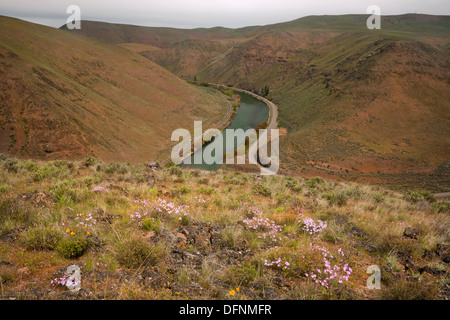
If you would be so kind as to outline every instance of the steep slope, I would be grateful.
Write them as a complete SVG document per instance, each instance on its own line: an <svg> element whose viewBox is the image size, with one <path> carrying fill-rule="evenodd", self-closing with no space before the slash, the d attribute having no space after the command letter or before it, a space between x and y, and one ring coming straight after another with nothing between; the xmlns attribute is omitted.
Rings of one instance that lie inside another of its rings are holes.
<svg viewBox="0 0 450 320"><path fill-rule="evenodd" d="M382 16L381 23L382 30L392 32L411 32L415 34L433 34L448 35L450 31L450 16L439 16L419 14L402 14L404 15ZM366 31L366 21L370 15L351 14L347 15L310 16L284 23L275 24L267 28L279 30L287 30L295 28L321 30L328 30L352 32Z"/></svg>
<svg viewBox="0 0 450 320"><path fill-rule="evenodd" d="M306 54L299 57L300 61L286 64L281 73L286 76L273 89L274 99L280 102L282 123L290 133L285 137L284 154L287 162L293 163L293 170L298 165L308 163L320 168L351 173L375 175L379 173L393 174L412 173L429 174L448 160L450 136L448 112L450 108L450 59L447 51L420 42L362 36L356 39L352 36L335 39L335 43L317 48L313 57ZM301 65L304 71L297 71Z"/></svg>
<svg viewBox="0 0 450 320"><path fill-rule="evenodd" d="M13 155L50 158L74 158L94 155L106 160L134 162L155 159L170 143L171 132L177 128L192 128L194 120L203 120L206 124L216 122L226 114L227 106L213 91L190 85L148 59L121 47L88 39L64 31L33 24L15 19L0 17L0 151Z"/></svg>
<svg viewBox="0 0 450 320"><path fill-rule="evenodd" d="M312 175L321 174L364 178L364 180L390 182L394 180L415 182L430 178L437 189L448 189L450 185L448 170L435 175L437 169L446 166L450 152L450 119L448 115L450 108L450 54L443 44L432 44L408 38L376 33L344 33L320 44L314 45L279 61L268 50L254 51L254 56L246 56L243 52L251 50L249 45L226 58L231 62L214 64L200 72L197 76L200 81L234 83L238 86L258 91L268 84L273 99L279 106L280 126L288 128L288 133L281 141L281 162L289 172L303 172Z"/></svg>
<svg viewBox="0 0 450 320"><path fill-rule="evenodd" d="M235 29L229 29L220 27L212 28L184 29L149 27L115 24L91 21L83 21L81 30L72 31L102 41L128 46L148 57L172 71L178 75L191 80L196 73L215 64L224 65L233 64L230 68L240 68L230 55L250 59L257 57L256 61L269 60L279 62L310 45L319 43L343 33L367 32L366 23L368 15L342 15L338 16L310 16L287 22L264 26L258 26ZM449 42L448 37L450 33L450 17L410 14L396 16L383 16L382 21L383 34L395 35L403 37L410 37L429 42ZM205 70L204 75L223 77L221 70L214 69L209 72ZM142 43L149 46L135 46ZM243 80L234 78L234 82ZM65 25L60 29L66 29Z"/></svg>
<svg viewBox="0 0 450 320"><path fill-rule="evenodd" d="M408 184L431 180L435 189L450 189L450 174L448 167L450 148L450 123L448 115L450 108L450 16L407 15L382 17L382 30L368 30L365 25L368 15L312 16L285 23L244 29L178 30L163 31L159 28L141 28L139 34L146 34L146 45L153 46L148 50L144 47L138 48L135 43L121 45L134 47L136 51L158 63L180 76L191 80L195 77L198 81L232 84L238 87L261 92L267 85L270 89L270 96L279 106L280 125L286 128L288 133L281 140L282 167L286 172L313 175L318 174L385 182L401 181ZM95 38L97 33L88 27L81 31L84 35ZM152 36L164 38L164 46L152 40ZM128 31L127 35L132 43L140 40ZM122 29L118 26L102 25L106 29ZM117 43L128 39L123 36Z"/></svg>
<svg viewBox="0 0 450 320"><path fill-rule="evenodd" d="M168 28L157 28L89 21L82 21L82 28L71 32L101 41L120 45L139 53L164 66L169 70L183 78L191 80L198 71L217 59L240 43L260 32L260 27L250 27L239 29L228 29L219 27L208 29L201 28L192 30ZM67 30L66 25L62 25L61 30Z"/></svg>

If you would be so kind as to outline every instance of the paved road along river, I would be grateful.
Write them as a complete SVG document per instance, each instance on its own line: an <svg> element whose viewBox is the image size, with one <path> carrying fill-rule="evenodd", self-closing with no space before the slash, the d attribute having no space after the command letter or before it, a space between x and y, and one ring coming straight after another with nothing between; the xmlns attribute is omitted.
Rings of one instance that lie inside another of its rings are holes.
<svg viewBox="0 0 450 320"><path fill-rule="evenodd" d="M229 88L236 91L241 97L241 103L235 118L226 129L243 129L244 131L251 129L264 122L268 122L268 128L271 129L276 127L276 106L274 105L270 109L267 102L271 102L263 98L246 91L233 88ZM190 158L191 164L183 164L183 166L193 168L204 170L214 171L219 169L221 165L219 164L193 164L193 158L204 150L208 146L206 145L194 153ZM221 134L224 141L223 147L223 151L225 154L227 146L232 148L234 143L235 148L243 147L242 143L237 146L235 141L226 141L226 134ZM216 146L214 145L222 141L217 137L214 141L209 144L210 149Z"/></svg>

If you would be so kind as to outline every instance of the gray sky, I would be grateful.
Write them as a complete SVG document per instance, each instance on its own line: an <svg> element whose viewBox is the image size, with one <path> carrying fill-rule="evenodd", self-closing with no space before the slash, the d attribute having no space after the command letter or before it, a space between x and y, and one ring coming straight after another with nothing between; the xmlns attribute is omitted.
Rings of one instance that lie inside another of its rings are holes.
<svg viewBox="0 0 450 320"><path fill-rule="evenodd" d="M81 19L150 26L162 26L182 28L208 27L219 26L234 28L252 25L262 25L293 20L307 15L362 14L366 14L366 10L369 5L378 5L381 9L381 15L391 15L409 13L417 13L441 15L450 15L450 0L306 0L163 0L0 0L0 15L15 17L26 20L55 27L59 27L64 24L69 16L66 12L68 5L77 4L81 10Z"/></svg>

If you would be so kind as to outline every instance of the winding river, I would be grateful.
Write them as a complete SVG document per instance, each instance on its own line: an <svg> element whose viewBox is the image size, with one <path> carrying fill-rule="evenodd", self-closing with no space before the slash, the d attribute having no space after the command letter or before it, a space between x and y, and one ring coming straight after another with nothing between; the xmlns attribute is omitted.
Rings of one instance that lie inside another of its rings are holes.
<svg viewBox="0 0 450 320"><path fill-rule="evenodd" d="M241 96L240 106L234 119L226 129L243 129L245 131L255 127L269 119L269 107L263 102L250 95L243 92L235 92ZM190 158L191 164L186 164L187 158L182 166L192 168L203 170L214 171L218 170L221 166L221 164L193 164L193 157L200 153L202 154L207 145L206 143L202 148L196 151ZM236 145L236 141L226 141L225 134L221 133L221 135L224 141L223 149L225 154L225 152L227 145L235 144L234 149L235 150L243 145ZM221 139L216 139L208 145L214 147Z"/></svg>

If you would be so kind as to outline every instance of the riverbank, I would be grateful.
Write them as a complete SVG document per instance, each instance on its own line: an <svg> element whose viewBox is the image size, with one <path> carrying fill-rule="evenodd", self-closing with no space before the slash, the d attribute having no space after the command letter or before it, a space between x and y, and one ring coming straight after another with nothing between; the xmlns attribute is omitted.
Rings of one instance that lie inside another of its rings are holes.
<svg viewBox="0 0 450 320"><path fill-rule="evenodd" d="M208 83L208 85L218 87L220 87L236 91L245 93L265 103L269 108L269 116L267 128L268 130L277 128L278 124L277 122L278 116L278 108L276 104L269 100L250 91L224 85L211 83Z"/></svg>
<svg viewBox="0 0 450 320"><path fill-rule="evenodd" d="M276 129L278 126L277 117L278 119L278 107L271 101L250 91L242 89L231 87L225 85L215 84L209 83L209 84L217 87L221 87L240 92L244 93L253 97L263 102L268 106L269 110L269 117L267 123L266 129L270 132L270 130ZM255 161L263 174L267 174L271 175L274 169L269 170L260 164L258 160L258 147L259 145L257 141L253 145L249 146L248 153L249 158L254 157L251 162ZM267 143L272 139L270 133L267 139ZM278 162L277 167L276 172L279 168L279 164Z"/></svg>
<svg viewBox="0 0 450 320"><path fill-rule="evenodd" d="M226 104L228 108L228 112L221 122L217 124L212 125L210 128L203 130L202 135L207 131L213 129L217 129L221 131L221 132L230 125L230 124L235 118L239 108L240 104L240 99L236 96L231 96L231 101L227 98L221 90L216 89L218 93L223 100ZM160 163L161 166L171 166L172 160L170 156ZM187 158L198 150L194 148L195 143L194 138L191 141L191 153L184 158ZM202 139L202 148L204 143Z"/></svg>
<svg viewBox="0 0 450 320"><path fill-rule="evenodd" d="M236 92L245 94L258 100L264 103L268 108L268 119L260 122L267 122L266 130L276 129L278 125L277 121L278 113L278 108L274 103L269 100L250 91L238 88L226 86L226 85L210 83L204 83L199 85L211 87L223 93L227 91L224 90ZM237 108L234 113L230 117L226 116L224 120L221 124L213 127L222 131L226 129L234 120L238 112ZM193 149L194 142L192 138L191 142L191 146L192 152L184 158L185 159L193 155L199 149ZM160 164L163 166L171 166L171 158L167 158L167 159ZM255 148L255 145L250 147ZM260 124L258 122L255 126ZM204 145L202 142L202 149ZM205 133L208 130L204 130Z"/></svg>
<svg viewBox="0 0 450 320"><path fill-rule="evenodd" d="M215 86L214 88L228 92L237 92L241 97L241 104L235 119L226 127L226 131L231 130L236 134L237 141L227 139L228 134L222 133L219 139L208 145L208 151L205 145L202 150L198 150L191 159L190 164L186 164L187 167L203 170L216 171L222 166L222 160L229 157L233 157L232 152L236 155L237 150L242 150L247 137L247 133L249 129L254 129L263 125L265 127L270 117L270 110L267 104L254 96L240 90L234 90L230 88ZM193 164L195 159L199 159L203 158L203 151L207 151L208 155L212 150L215 150L214 155L213 163L200 163ZM216 154L216 152L221 152L221 154Z"/></svg>

